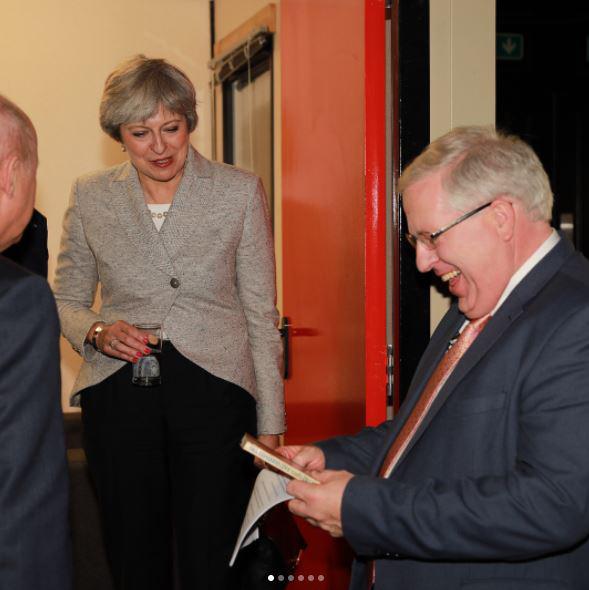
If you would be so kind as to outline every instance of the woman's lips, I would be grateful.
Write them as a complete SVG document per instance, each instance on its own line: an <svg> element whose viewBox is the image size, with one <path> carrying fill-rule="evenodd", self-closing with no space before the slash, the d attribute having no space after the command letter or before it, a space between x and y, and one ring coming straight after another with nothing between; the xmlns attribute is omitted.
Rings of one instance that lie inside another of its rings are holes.
<svg viewBox="0 0 589 590"><path fill-rule="evenodd" d="M151 163L155 166L161 168L166 168L171 165L173 161L173 157L167 157L169 158L164 158L152 161Z"/></svg>

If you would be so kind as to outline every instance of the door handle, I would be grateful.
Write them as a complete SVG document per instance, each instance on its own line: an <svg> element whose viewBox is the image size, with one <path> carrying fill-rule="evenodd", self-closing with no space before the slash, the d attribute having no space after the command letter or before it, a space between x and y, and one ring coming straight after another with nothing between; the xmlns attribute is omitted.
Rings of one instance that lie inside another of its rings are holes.
<svg viewBox="0 0 589 590"><path fill-rule="evenodd" d="M290 374L290 364L289 360L290 356L289 352L290 344L290 331L291 325L288 317L282 317L279 330L283 343L283 377L285 380L289 378Z"/></svg>

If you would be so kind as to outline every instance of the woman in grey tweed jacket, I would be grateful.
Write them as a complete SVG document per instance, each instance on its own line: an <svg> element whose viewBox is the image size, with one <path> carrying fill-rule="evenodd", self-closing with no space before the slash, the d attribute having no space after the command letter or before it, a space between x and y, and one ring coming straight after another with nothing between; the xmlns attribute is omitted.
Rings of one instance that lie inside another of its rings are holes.
<svg viewBox="0 0 589 590"><path fill-rule="evenodd" d="M250 492L253 465L237 444L245 431L256 431L263 442L275 447L284 428L284 407L281 374L281 346L277 326L273 245L265 194L258 178L246 172L206 160L189 145L189 134L196 127L195 90L183 72L165 61L138 56L118 67L107 80L101 105L101 127L126 149L131 162L77 179L66 215L54 289L65 336L84 359L72 396L72 403L82 405L86 452L102 510L107 551L116 587L128 590L170 590L175 568L182 589L231 589L227 564ZM132 324L161 321L166 339L161 357L162 384L149 389L131 385L132 366L147 350L143 335ZM102 306L98 312L90 309L100 283Z"/></svg>

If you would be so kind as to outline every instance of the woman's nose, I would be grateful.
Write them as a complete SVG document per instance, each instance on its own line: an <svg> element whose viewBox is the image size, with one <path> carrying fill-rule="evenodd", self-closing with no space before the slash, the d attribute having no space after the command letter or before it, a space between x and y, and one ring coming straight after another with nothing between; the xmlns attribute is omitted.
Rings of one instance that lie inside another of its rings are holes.
<svg viewBox="0 0 589 590"><path fill-rule="evenodd" d="M165 150L166 146L163 138L160 133L155 133L154 136L152 144L152 150L157 154L163 154Z"/></svg>

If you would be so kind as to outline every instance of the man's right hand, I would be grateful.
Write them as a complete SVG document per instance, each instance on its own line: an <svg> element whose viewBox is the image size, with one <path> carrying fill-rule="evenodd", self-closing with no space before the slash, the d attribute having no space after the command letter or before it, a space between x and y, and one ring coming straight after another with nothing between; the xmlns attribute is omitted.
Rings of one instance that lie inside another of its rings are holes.
<svg viewBox="0 0 589 590"><path fill-rule="evenodd" d="M282 446L276 449L278 453L295 463L307 471L321 471L325 469L325 456L323 452L319 447L307 445L303 446L297 445L290 445L286 446Z"/></svg>

